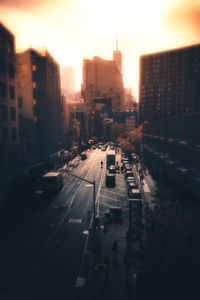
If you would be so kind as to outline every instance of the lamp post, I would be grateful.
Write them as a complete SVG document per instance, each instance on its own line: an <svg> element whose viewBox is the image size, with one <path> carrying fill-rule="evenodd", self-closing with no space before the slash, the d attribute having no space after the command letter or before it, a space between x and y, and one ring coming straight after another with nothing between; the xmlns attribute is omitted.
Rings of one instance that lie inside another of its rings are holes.
<svg viewBox="0 0 200 300"><path fill-rule="evenodd" d="M93 182L80 177L76 175L72 174L66 170L62 170L62 172L68 173L67 174L75 177L81 180L93 185L93 221L94 221L96 216L95 203L96 199L94 198L96 198L95 185L96 185L94 180Z"/></svg>

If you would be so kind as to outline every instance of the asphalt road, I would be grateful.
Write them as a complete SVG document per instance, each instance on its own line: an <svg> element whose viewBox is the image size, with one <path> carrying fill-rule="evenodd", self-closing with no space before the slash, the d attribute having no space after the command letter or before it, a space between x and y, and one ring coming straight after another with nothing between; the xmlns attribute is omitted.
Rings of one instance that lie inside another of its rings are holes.
<svg viewBox="0 0 200 300"><path fill-rule="evenodd" d="M13 296L25 299L67 299L73 299L74 292L82 264L88 236L87 233L92 215L93 205L93 185L81 180L62 171L64 182L64 186L60 192L48 206L40 207L26 215L23 221L5 236L1 238L0 257L0 299ZM96 181L96 202L97 214L101 215L111 206L117 206L120 202L124 201L124 183L122 175L117 174L117 187L108 192L109 189L105 187L105 164L101 170L100 163L101 160L105 161L107 153L97 149L88 152L88 158L83 161L76 159L73 165L68 168L68 171L89 181ZM90 212L90 219L87 213L88 209Z"/></svg>
<svg viewBox="0 0 200 300"><path fill-rule="evenodd" d="M64 182L64 186L57 196L47 205L43 206L38 206L35 210L28 213L21 223L9 232L9 234L1 238L0 257L0 299L74 299L76 288L79 284L79 279L82 278L82 268L87 250L88 232L91 222L93 207L93 185L68 174L65 171L61 170ZM105 187L106 163L106 151L97 150L88 150L87 159L83 161L77 158L73 162L67 169L67 171L84 179L96 183L96 215L100 217L104 215L105 211L114 206L127 207L127 198L125 187L124 174L116 174L116 187L112 188ZM117 161L121 162L121 155L117 153ZM105 162L103 168L99 167L102 160ZM147 185L147 193L150 192ZM88 219L88 211L90 211Z"/></svg>

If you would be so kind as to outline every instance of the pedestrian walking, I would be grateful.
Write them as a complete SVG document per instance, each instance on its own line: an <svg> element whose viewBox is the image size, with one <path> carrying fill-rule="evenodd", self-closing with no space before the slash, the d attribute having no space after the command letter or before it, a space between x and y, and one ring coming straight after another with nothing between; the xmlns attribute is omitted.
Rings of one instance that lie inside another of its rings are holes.
<svg viewBox="0 0 200 300"><path fill-rule="evenodd" d="M113 244L112 245L112 249L116 258L118 250L118 245L117 240L114 240Z"/></svg>

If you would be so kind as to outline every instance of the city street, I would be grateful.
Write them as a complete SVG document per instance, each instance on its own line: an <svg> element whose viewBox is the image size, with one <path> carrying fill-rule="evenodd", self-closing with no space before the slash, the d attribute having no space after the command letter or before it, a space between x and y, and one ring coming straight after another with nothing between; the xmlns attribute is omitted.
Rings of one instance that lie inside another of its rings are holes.
<svg viewBox="0 0 200 300"><path fill-rule="evenodd" d="M96 215L102 217L107 209L118 206L124 208L127 206L127 199L125 186L124 173L116 173L116 187L112 188L105 187L106 161L106 152L97 149L87 151L88 158L82 161L79 157L74 159L66 169L67 172L60 170L63 176L64 182L63 188L53 201L47 206L29 212L21 223L5 237L1 238L0 262L1 288L1 295L32 297L47 299L67 299L73 299L75 289L80 283L80 279L84 281L82 268L87 250L88 232L91 221L93 209L93 185L89 183L68 174L68 172L91 182L96 181ZM116 159L119 163L121 159L121 154L117 154ZM148 195L150 191L145 181L145 189ZM105 161L102 169L100 165L101 161Z"/></svg>

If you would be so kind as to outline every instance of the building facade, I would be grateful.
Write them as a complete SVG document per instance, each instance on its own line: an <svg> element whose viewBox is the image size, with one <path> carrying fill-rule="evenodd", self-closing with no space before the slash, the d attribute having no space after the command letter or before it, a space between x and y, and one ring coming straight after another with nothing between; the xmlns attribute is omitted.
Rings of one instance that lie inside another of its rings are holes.
<svg viewBox="0 0 200 300"><path fill-rule="evenodd" d="M4 25L0 23L0 156L1 176L0 185L1 199L4 199L1 189L9 178L13 176L18 171L23 160L23 149L19 143L18 115L17 95L16 90L16 69L15 54L16 56L15 47L15 37ZM1 206L1 200L0 203Z"/></svg>
<svg viewBox="0 0 200 300"><path fill-rule="evenodd" d="M84 97L84 102L90 105L91 109L95 109L95 105L98 103L103 103L106 105L110 105L111 102L111 107L113 111L120 111L124 100L123 76L119 69L114 60L105 60L98 57L94 57L93 60L84 59L83 64L83 72L82 95L83 99Z"/></svg>
<svg viewBox="0 0 200 300"><path fill-rule="evenodd" d="M52 56L47 51L39 52L33 49L27 49L26 51L17 54L17 85L18 95L19 117L20 136L21 142L25 143L26 154L28 157L35 155L39 160L43 160L47 159L48 155L57 151L63 146L63 139L62 116L63 109L61 96L60 75L60 69L58 64Z"/></svg>
<svg viewBox="0 0 200 300"><path fill-rule="evenodd" d="M151 167L155 170L174 180L177 183L185 186L198 193L198 187L200 180L200 165L199 161L200 147L200 136L199 132L200 124L200 44L182 48L165 51L148 55L141 56L140 61L140 86L139 117L140 123L144 123L143 146L143 153L147 163L151 163Z"/></svg>

